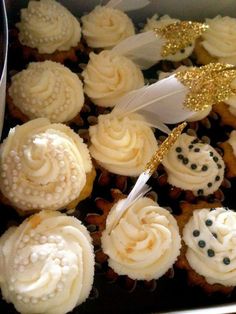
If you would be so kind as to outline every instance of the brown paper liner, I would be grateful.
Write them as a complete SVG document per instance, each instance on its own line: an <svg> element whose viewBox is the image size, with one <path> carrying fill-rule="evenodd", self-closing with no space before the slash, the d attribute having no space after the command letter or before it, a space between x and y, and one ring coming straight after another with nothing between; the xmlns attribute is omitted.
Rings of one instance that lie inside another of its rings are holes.
<svg viewBox="0 0 236 314"><path fill-rule="evenodd" d="M194 55L195 53L197 63L201 65L205 65L210 63L214 63L218 62L218 59L210 55L207 51L202 45L202 39L201 37L197 39L195 44Z"/></svg>
<svg viewBox="0 0 236 314"><path fill-rule="evenodd" d="M232 147L228 142L225 142L218 145L223 149L224 153L223 155L223 159L226 165L226 175L229 179L230 178L236 177L236 158L234 155Z"/></svg>
<svg viewBox="0 0 236 314"><path fill-rule="evenodd" d="M228 105L223 102L218 102L220 103L214 104L213 109L213 111L219 115L221 119L221 124L223 125L227 125L232 127L236 129L236 118L229 110L229 105Z"/></svg>

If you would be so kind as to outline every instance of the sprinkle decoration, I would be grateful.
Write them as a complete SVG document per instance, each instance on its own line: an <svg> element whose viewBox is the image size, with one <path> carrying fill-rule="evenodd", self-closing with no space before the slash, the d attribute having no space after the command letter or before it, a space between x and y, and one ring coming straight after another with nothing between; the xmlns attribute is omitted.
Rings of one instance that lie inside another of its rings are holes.
<svg viewBox="0 0 236 314"><path fill-rule="evenodd" d="M171 54L175 54L179 51L193 44L194 41L204 32L208 29L208 25L196 22L186 21L182 21L180 22L176 22L160 28L155 28L154 31L155 33L165 39L166 41L162 49L161 56L165 57Z"/></svg>
<svg viewBox="0 0 236 314"><path fill-rule="evenodd" d="M164 142L163 142L147 164L145 170L145 172L149 173L151 175L156 169L170 149L174 144L178 138L181 134L184 128L185 128L187 124L188 123L184 122L175 128L173 130Z"/></svg>
<svg viewBox="0 0 236 314"><path fill-rule="evenodd" d="M186 87L189 89L189 93L187 95L183 104L188 109L195 111L200 111L205 109L211 105L226 100L232 96L236 95L236 91L231 86L232 81L236 78L236 71L235 66L227 64L226 65L218 63L212 63L205 66L198 68L194 68L189 70L181 71L175 74L176 78Z"/></svg>

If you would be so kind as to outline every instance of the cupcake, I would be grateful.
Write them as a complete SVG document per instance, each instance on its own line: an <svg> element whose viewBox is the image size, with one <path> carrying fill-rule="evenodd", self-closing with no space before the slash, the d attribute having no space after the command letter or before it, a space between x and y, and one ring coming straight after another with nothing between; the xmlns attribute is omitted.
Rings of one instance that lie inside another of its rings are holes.
<svg viewBox="0 0 236 314"><path fill-rule="evenodd" d="M17 311L21 313L40 314L62 314L70 312L75 307L84 302L89 295L93 283L94 271L94 254L90 236L87 230L78 219L64 215L58 212L43 211L28 218L19 227L11 227L0 237L0 286L4 300L9 303L13 303Z"/></svg>
<svg viewBox="0 0 236 314"><path fill-rule="evenodd" d="M79 21L63 6L59 3L53 0L41 0L39 1L30 1L27 8L21 10L21 17L20 22L15 25L19 31L18 37L20 42L23 47L23 54L26 60L33 59L38 61L51 60L63 63L66 58L76 62L77 61L76 51L83 49L83 48L80 42L81 36L81 29Z"/></svg>
<svg viewBox="0 0 236 314"><path fill-rule="evenodd" d="M96 6L89 14L85 15L81 18L82 24L82 33L88 46L92 48L96 48L109 49L113 47L121 41L126 38L135 34L135 29L133 23L129 17L125 13L120 10L111 7L101 6Z"/></svg>
<svg viewBox="0 0 236 314"><path fill-rule="evenodd" d="M126 210L110 231L109 225L114 223L116 212L125 200L121 200L113 206L107 218L106 225L106 229L103 231L101 240L104 253L108 255L108 264L118 275L126 275L133 279L144 280L148 280L157 279L163 275L171 268L180 252L181 241L177 224L173 216L165 209L161 207L154 201L146 197L142 197L132 203Z"/></svg>
<svg viewBox="0 0 236 314"><path fill-rule="evenodd" d="M224 151L223 158L224 161L226 166L226 175L228 178L232 178L236 177L236 132L234 129L230 134L228 140L220 144L220 146L223 150Z"/></svg>
<svg viewBox="0 0 236 314"><path fill-rule="evenodd" d="M83 86L78 76L60 63L49 61L42 62L38 62L30 63L26 69L14 75L10 86L8 90L8 106L13 117L20 118L23 122L37 118L47 118L52 122L60 123L63 122L69 122L77 116L83 106L84 102Z"/></svg>
<svg viewBox="0 0 236 314"><path fill-rule="evenodd" d="M177 218L179 222L184 214L186 221L185 227L180 227L182 232L184 245L183 245L181 254L176 265L186 270L188 274L189 283L192 285L197 285L201 287L208 293L221 292L227 294L231 292L236 284L235 250L236 220L236 213L224 207L215 207L211 204L211 208L205 207L201 207L192 211L186 204L182 215Z"/></svg>
<svg viewBox="0 0 236 314"><path fill-rule="evenodd" d="M160 28L180 21L179 19L172 18L168 15L165 15L159 18L157 14L154 14L151 18L147 18L146 23L144 26L143 31L148 31L152 30L156 28Z"/></svg>
<svg viewBox="0 0 236 314"><path fill-rule="evenodd" d="M225 166L222 158L215 149L208 144L201 142L196 138L187 134L181 134L180 136L164 158L162 163L167 174L167 180L170 185L186 191L191 191L196 196L207 196L218 190L224 178L224 170Z"/></svg>
<svg viewBox="0 0 236 314"><path fill-rule="evenodd" d="M236 19L231 17L219 15L212 19L206 19L206 23L208 24L209 28L203 33L201 37L198 41L195 48L195 53L197 58L197 62L204 65L213 62L220 62L226 64L232 64L236 65L236 46L235 42L236 32Z"/></svg>
<svg viewBox="0 0 236 314"><path fill-rule="evenodd" d="M126 57L117 55L115 52L105 50L97 54L92 52L89 56L90 58L88 63L82 74L84 81L84 91L94 104L104 107L113 107L119 99L127 93L133 90L140 88L144 86L144 78L142 73L138 66Z"/></svg>
<svg viewBox="0 0 236 314"><path fill-rule="evenodd" d="M90 195L95 175L87 147L83 142L81 138L68 127L62 124L50 124L49 120L44 118L40 118L28 122L22 125L11 129L8 136L4 141L0 148L0 167L1 173L0 184L0 188L3 195L3 201L9 203L21 213L27 213L33 211L38 211L43 209L52 210L75 207L78 202Z"/></svg>
<svg viewBox="0 0 236 314"><path fill-rule="evenodd" d="M89 149L92 156L101 167L115 174L136 177L140 175L156 150L158 146L156 139L152 130L145 120L141 115L133 113L123 117L117 117L111 114L103 115L98 116L98 124L89 127L89 132L91 143Z"/></svg>

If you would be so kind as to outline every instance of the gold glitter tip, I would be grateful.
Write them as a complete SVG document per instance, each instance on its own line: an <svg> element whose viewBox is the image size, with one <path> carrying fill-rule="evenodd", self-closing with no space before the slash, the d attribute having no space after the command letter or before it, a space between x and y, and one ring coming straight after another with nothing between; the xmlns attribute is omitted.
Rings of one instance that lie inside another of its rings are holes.
<svg viewBox="0 0 236 314"><path fill-rule="evenodd" d="M155 33L165 39L166 41L162 49L162 53L161 54L163 58L171 54L175 54L182 49L184 49L189 46L194 44L194 42L208 27L208 25L202 23L187 21L183 21L179 22L173 23L163 27L154 29Z"/></svg>
<svg viewBox="0 0 236 314"><path fill-rule="evenodd" d="M154 154L151 159L147 164L144 171L150 173L150 175L155 171L158 166L162 161L165 156L181 134L184 128L185 128L187 124L188 123L184 122L178 126L172 130L172 131L165 141L163 142Z"/></svg>
<svg viewBox="0 0 236 314"><path fill-rule="evenodd" d="M189 109L195 111L199 111L203 110L212 105L222 101L226 100L232 96L236 95L236 90L233 89L231 85L232 81L236 78L236 71L235 66L231 65L224 64L218 63L212 63L205 66L198 68L194 68L176 73L175 77L185 86L190 90L186 97L183 105Z"/></svg>

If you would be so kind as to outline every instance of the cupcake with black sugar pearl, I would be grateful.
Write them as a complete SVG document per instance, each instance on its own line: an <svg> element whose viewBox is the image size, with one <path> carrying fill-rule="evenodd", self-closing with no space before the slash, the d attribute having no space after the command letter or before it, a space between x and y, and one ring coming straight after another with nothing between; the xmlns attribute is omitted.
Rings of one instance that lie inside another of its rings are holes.
<svg viewBox="0 0 236 314"><path fill-rule="evenodd" d="M211 146L209 144L203 143L196 138L187 134L182 134L167 154L162 163L167 175L167 181L171 186L176 187L183 191L191 191L194 197L206 197L216 192L219 188L224 178L224 171L225 167L223 159L215 149Z"/></svg>
<svg viewBox="0 0 236 314"><path fill-rule="evenodd" d="M209 204L205 202L201 202L194 206L187 203L182 204L182 214L176 217L181 231L183 243L182 250L177 262L177 267L187 270L189 284L200 286L206 293L211 294L215 292L220 292L224 294L230 294L236 284L236 263L235 259L236 223L236 213L226 207L222 207L219 203L215 203Z"/></svg>

